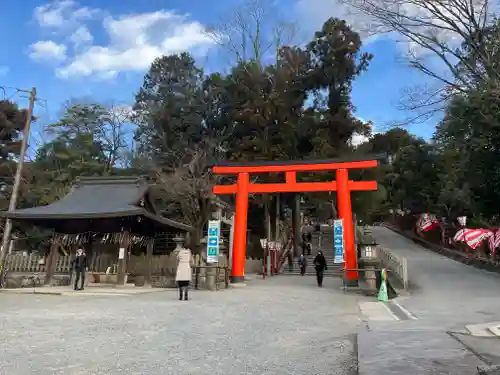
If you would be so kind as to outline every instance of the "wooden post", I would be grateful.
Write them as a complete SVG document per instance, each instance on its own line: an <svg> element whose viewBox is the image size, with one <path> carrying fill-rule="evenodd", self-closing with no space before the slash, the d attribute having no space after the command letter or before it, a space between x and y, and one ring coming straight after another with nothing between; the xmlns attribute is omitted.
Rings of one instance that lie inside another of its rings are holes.
<svg viewBox="0 0 500 375"><path fill-rule="evenodd" d="M233 251L234 237L234 227L235 219L234 221L235 216L236 215L232 214L230 220L230 226L231 224L230 231L229 240L228 259L229 261L228 266L229 268L232 264Z"/></svg>
<svg viewBox="0 0 500 375"><path fill-rule="evenodd" d="M50 248L49 256L48 256L45 268L45 274L44 285L51 285L52 283L53 276L56 270L58 254L58 241L56 240L56 236L52 237L52 242Z"/></svg>
<svg viewBox="0 0 500 375"><path fill-rule="evenodd" d="M146 262L147 268L146 275L145 286L151 286L152 284L152 278L153 258L154 238L150 238L148 241L147 245Z"/></svg>
<svg viewBox="0 0 500 375"><path fill-rule="evenodd" d="M120 239L118 259L118 266L117 285L124 285L126 282L125 278L127 266L128 249L129 245L129 234L127 231L123 231Z"/></svg>

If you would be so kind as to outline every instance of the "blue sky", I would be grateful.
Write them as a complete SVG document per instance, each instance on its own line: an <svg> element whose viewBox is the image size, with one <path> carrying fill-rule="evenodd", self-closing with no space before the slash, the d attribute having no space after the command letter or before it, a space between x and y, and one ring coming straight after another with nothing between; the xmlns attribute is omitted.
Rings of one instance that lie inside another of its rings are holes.
<svg viewBox="0 0 500 375"><path fill-rule="evenodd" d="M134 94L141 85L144 73L154 57L166 53L187 50L193 53L202 64L214 69L221 65L220 52L203 31L205 25L217 25L240 0L207 1L203 0L110 0L106 1L86 0L41 1L36 0L3 3L0 18L0 32L5 36L0 54L0 85L28 89L35 85L42 100L35 113L41 118L34 130L39 134L43 124L55 119L64 102L70 98L89 97L98 100L123 104L132 103ZM353 101L357 109L356 115L365 120L372 120L378 130L383 130L387 123L408 116L397 109L401 89L426 80L420 73L412 71L398 60L401 49L393 40L376 39L366 43L363 49L375 55L370 68L354 84ZM329 16L339 16L334 0L277 0L272 4L281 18L296 22L300 29L300 38L307 39ZM435 120L408 128L416 134L428 138L434 129ZM7 89L7 94L24 106L26 100Z"/></svg>

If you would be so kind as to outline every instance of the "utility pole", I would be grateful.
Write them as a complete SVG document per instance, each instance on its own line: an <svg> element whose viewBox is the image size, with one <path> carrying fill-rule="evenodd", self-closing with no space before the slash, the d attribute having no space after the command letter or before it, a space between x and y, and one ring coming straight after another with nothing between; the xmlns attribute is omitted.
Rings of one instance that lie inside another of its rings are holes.
<svg viewBox="0 0 500 375"><path fill-rule="evenodd" d="M12 194L10 199L8 211L10 212L16 209L23 169L28 140L30 135L30 128L32 120L35 101L36 101L36 88L33 87L31 90L17 90L20 92L25 92L29 94L29 103L26 120L23 133L23 137L21 143L21 147L18 164L16 170ZM11 219L7 218L5 225L0 252L0 270L2 269L9 249L12 226Z"/></svg>

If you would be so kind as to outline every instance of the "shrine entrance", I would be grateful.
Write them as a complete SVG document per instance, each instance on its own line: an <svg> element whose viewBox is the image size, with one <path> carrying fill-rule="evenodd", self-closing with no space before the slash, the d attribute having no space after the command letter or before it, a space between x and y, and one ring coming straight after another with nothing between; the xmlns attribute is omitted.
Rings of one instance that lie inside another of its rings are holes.
<svg viewBox="0 0 500 375"><path fill-rule="evenodd" d="M371 160L339 159L315 161L279 161L255 163L245 163L229 162L219 163L212 167L212 173L220 175L237 175L237 183L230 185L215 185L213 191L215 195L230 194L236 194L236 212L234 222L234 234L232 254L232 266L231 279L232 283L243 282L246 256L248 200L249 194L320 192L337 191L338 217L344 221L344 243L346 278L348 284L357 284L358 279L357 264L357 252L355 247L353 218L351 204L351 191L370 191L377 190L377 181L350 181L348 175L349 169L359 169L374 168L378 166L378 157ZM336 180L327 182L297 182L297 172L315 172L336 170ZM285 173L285 183L250 183L250 174Z"/></svg>

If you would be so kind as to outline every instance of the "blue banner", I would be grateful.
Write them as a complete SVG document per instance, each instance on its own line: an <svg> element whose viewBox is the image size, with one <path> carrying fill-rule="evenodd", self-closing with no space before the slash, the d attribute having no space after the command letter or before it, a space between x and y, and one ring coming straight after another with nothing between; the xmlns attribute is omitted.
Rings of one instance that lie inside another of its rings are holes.
<svg viewBox="0 0 500 375"><path fill-rule="evenodd" d="M344 241L343 235L344 231L343 224L343 219L337 219L339 220L334 220L333 227L334 261L334 263L339 264L343 263Z"/></svg>
<svg viewBox="0 0 500 375"><path fill-rule="evenodd" d="M207 248L207 263L218 263L219 252L220 232L220 220L210 220L208 224Z"/></svg>

